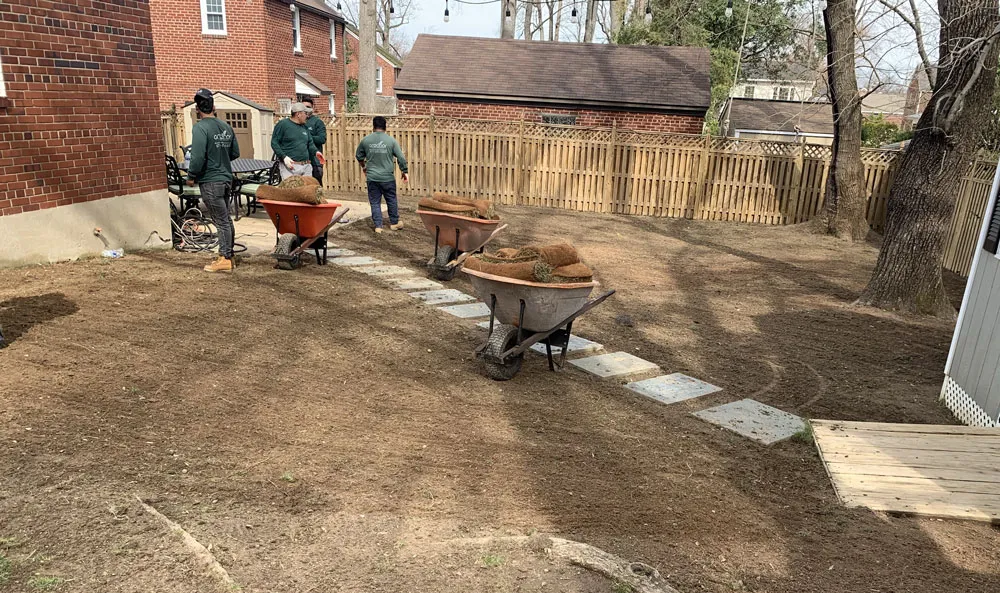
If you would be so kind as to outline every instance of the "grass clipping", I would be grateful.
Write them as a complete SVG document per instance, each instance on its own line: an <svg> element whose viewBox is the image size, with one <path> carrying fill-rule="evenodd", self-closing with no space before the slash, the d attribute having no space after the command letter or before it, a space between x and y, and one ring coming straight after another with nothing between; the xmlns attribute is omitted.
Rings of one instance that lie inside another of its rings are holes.
<svg viewBox="0 0 1000 593"><path fill-rule="evenodd" d="M590 282L593 276L592 270L580 260L579 254L575 247L567 242L542 246L529 246L518 249L506 248L495 252L472 256L463 264L466 268L490 274L519 280L551 284Z"/></svg>

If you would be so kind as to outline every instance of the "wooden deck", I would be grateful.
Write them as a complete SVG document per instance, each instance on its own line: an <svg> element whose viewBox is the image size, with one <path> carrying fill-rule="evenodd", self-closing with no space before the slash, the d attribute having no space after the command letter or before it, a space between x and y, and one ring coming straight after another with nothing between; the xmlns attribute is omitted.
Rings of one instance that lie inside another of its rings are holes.
<svg viewBox="0 0 1000 593"><path fill-rule="evenodd" d="M819 451L839 498L845 505L883 511L918 514L936 517L1000 522L1000 429L957 426L911 425L813 420L811 424Z"/></svg>

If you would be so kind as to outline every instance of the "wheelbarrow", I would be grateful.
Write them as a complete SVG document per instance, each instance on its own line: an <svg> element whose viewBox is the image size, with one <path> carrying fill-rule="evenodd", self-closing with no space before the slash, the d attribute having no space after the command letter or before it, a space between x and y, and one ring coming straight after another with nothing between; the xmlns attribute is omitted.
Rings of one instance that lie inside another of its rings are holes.
<svg viewBox="0 0 1000 593"><path fill-rule="evenodd" d="M497 220L485 220L441 212L418 209L416 212L426 228L434 238L435 246L434 255L427 265L438 280L450 281L467 257L473 253L479 252L502 231L508 227Z"/></svg>
<svg viewBox="0 0 1000 593"><path fill-rule="evenodd" d="M278 269L293 270L301 266L301 254L312 247L314 251L318 265L327 265L327 241L329 230L351 209L347 208L337 213L342 204L332 203L314 205L301 203L266 200L261 199L257 202L263 206L277 230L277 238L275 250L271 255L276 258Z"/></svg>
<svg viewBox="0 0 1000 593"><path fill-rule="evenodd" d="M579 317L600 304L616 292L611 290L592 300L589 296L599 284L593 281L589 282L558 284L537 283L504 277L464 268L480 300L489 304L491 313L488 340L475 350L476 356L484 362L486 374L489 378L500 381L511 380L521 369L524 353L536 343L544 343L550 371L561 369L565 363L573 322ZM561 348L558 362L553 358L552 347Z"/></svg>

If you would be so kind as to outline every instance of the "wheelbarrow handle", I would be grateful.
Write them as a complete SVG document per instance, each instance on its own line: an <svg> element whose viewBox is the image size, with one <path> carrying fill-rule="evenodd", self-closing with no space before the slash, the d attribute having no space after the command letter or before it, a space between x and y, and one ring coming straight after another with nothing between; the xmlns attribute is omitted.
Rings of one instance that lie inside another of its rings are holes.
<svg viewBox="0 0 1000 593"><path fill-rule="evenodd" d="M501 232L509 226L507 224L503 224L493 231L489 237L474 249L470 251L462 253L460 256L448 264L448 267L456 267L462 265L466 259L489 243Z"/></svg>

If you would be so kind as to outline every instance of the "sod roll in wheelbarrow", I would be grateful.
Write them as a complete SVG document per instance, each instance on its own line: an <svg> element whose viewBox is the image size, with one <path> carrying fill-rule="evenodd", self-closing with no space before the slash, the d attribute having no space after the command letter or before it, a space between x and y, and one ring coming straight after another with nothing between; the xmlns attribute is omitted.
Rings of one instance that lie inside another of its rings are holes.
<svg viewBox="0 0 1000 593"><path fill-rule="evenodd" d="M260 186L257 191L257 198L266 200L309 204L313 205L326 203L321 187L314 177L292 176L282 181L278 186L264 185Z"/></svg>
<svg viewBox="0 0 1000 593"><path fill-rule="evenodd" d="M496 252L471 256L466 261L463 267L493 275L526 281L544 283L573 283L590 281L593 276L592 270L582 262L576 248L566 242L543 246L529 246L518 249L501 249Z"/></svg>
<svg viewBox="0 0 1000 593"><path fill-rule="evenodd" d="M500 220L496 214L492 203L488 200L477 200L450 195L438 191L430 197L424 197L419 201L418 208L473 218L488 220Z"/></svg>

